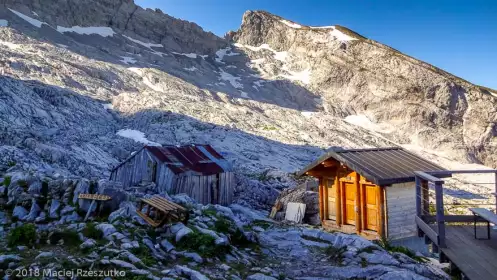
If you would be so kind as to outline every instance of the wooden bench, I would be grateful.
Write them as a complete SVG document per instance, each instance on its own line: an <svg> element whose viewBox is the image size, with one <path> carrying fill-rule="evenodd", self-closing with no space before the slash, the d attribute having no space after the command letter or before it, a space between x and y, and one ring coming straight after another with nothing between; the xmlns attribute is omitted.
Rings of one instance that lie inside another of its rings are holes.
<svg viewBox="0 0 497 280"><path fill-rule="evenodd" d="M189 220L189 213L187 209L175 203L171 202L164 198L159 196L155 196L148 199L141 199L137 210L137 214L143 218L149 224L154 227L158 227L164 225L164 224L173 220L179 221L185 223ZM148 205L147 213L143 213L142 209L146 205Z"/></svg>
<svg viewBox="0 0 497 280"><path fill-rule="evenodd" d="M490 223L497 224L497 214L495 214L489 210L488 209L480 208L470 208L469 210L473 213L474 217L474 231L475 239L489 239L491 238L490 231ZM476 231L477 216L483 219L487 222L487 238L477 238Z"/></svg>

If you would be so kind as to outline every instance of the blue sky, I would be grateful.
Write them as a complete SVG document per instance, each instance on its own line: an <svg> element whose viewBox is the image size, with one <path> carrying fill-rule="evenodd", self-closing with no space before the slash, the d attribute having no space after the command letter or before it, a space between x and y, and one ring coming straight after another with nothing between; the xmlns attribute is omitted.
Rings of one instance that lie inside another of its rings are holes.
<svg viewBox="0 0 497 280"><path fill-rule="evenodd" d="M324 0L320 1L268 0L135 0L141 7L160 8L163 12L172 16L197 23L206 30L221 36L229 30L235 30L240 26L243 13L247 10L264 10L305 25L340 25L345 26L367 37L388 45L409 55L434 65L476 84L497 89L497 0L419 0L415 1L399 0Z"/></svg>

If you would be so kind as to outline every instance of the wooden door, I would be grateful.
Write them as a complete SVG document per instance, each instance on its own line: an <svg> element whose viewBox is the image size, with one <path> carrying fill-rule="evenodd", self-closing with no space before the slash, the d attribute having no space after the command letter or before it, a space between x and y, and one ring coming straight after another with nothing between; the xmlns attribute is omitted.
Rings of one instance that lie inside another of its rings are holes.
<svg viewBox="0 0 497 280"><path fill-rule="evenodd" d="M354 225L356 224L355 217L355 210L356 204L355 206L356 194L356 187L354 183L352 182L342 182L342 191L344 198L345 203L343 208L343 218L344 224Z"/></svg>
<svg viewBox="0 0 497 280"><path fill-rule="evenodd" d="M378 186L374 185L363 185L363 190L364 212L363 216L365 229L370 230L377 231L379 226L378 207L379 207Z"/></svg>
<svg viewBox="0 0 497 280"><path fill-rule="evenodd" d="M334 179L328 178L324 180L325 184L325 186L327 189L327 207L328 212L327 215L328 219L336 221L336 189L334 185Z"/></svg>

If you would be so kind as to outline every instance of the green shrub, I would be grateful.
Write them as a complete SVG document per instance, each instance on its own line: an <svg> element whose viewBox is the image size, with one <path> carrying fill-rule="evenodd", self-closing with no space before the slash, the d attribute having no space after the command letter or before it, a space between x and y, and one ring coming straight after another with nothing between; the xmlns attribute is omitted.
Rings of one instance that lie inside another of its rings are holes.
<svg viewBox="0 0 497 280"><path fill-rule="evenodd" d="M16 165L17 163L14 161L9 161L7 164L8 167L12 167Z"/></svg>
<svg viewBox="0 0 497 280"><path fill-rule="evenodd" d="M100 229L96 228L96 227L95 223L88 223L82 232L84 236L95 240L99 240L103 238L103 233Z"/></svg>
<svg viewBox="0 0 497 280"><path fill-rule="evenodd" d="M20 226L10 231L7 237L7 242L9 247L20 245L33 246L36 242L36 228L34 224L26 224L21 226Z"/></svg>
<svg viewBox="0 0 497 280"><path fill-rule="evenodd" d="M45 197L48 197L49 186L49 182L45 180L43 181L42 182L41 195Z"/></svg>
<svg viewBox="0 0 497 280"><path fill-rule="evenodd" d="M149 255L150 252L149 248L143 245L141 245L137 248L132 248L131 247L130 252L137 256L145 256Z"/></svg>
<svg viewBox="0 0 497 280"><path fill-rule="evenodd" d="M7 187L10 185L11 181L11 176L8 176L4 177L4 180L3 185ZM6 189L7 191L7 188Z"/></svg>
<svg viewBox="0 0 497 280"><path fill-rule="evenodd" d="M252 244L252 242L247 239L241 230L236 227L232 222L227 219L223 217L220 217L215 221L214 226L214 231L226 234L229 237L230 243L239 247L246 247Z"/></svg>
<svg viewBox="0 0 497 280"><path fill-rule="evenodd" d="M203 215L206 216L215 216L217 215L217 211L213 209L209 208L205 209L203 209L202 212Z"/></svg>
<svg viewBox="0 0 497 280"><path fill-rule="evenodd" d="M223 258L230 250L230 246L216 245L215 242L215 238L207 234L196 231L185 236L176 244L179 249L190 251L194 251L205 257L218 257Z"/></svg>
<svg viewBox="0 0 497 280"><path fill-rule="evenodd" d="M232 225L227 219L223 218L217 218L219 219L215 221L214 226L215 231L223 233L229 233L232 226Z"/></svg>
<svg viewBox="0 0 497 280"><path fill-rule="evenodd" d="M326 248L324 252L328 256L331 261L337 264L341 264L343 257L343 253L345 253L347 249L347 247L346 246L342 247L335 247L330 245L330 246Z"/></svg>
<svg viewBox="0 0 497 280"><path fill-rule="evenodd" d="M77 232L73 230L66 230L64 231L57 231L52 234L49 238L50 242L50 244L56 244L61 240L63 240L65 246L73 247L77 246L81 243Z"/></svg>

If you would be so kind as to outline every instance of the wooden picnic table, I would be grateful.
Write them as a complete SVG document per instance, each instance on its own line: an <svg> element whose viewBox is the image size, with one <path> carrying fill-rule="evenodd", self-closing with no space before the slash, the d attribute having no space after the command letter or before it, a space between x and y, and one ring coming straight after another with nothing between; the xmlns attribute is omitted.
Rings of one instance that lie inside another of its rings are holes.
<svg viewBox="0 0 497 280"><path fill-rule="evenodd" d="M148 199L141 199L138 207L137 212L144 220L154 227L162 226L167 222L174 220L180 221L186 223L189 218L189 211L185 208L162 197L158 196L153 197ZM145 205L149 205L146 213L143 213L142 209Z"/></svg>
<svg viewBox="0 0 497 280"><path fill-rule="evenodd" d="M491 238L490 231L490 223L497 224L497 214L494 213L487 209L481 208L470 208L469 210L473 213L474 217L474 233L475 239L487 239L487 240ZM481 217L483 219L487 222L487 238L477 238L476 230L477 216Z"/></svg>

